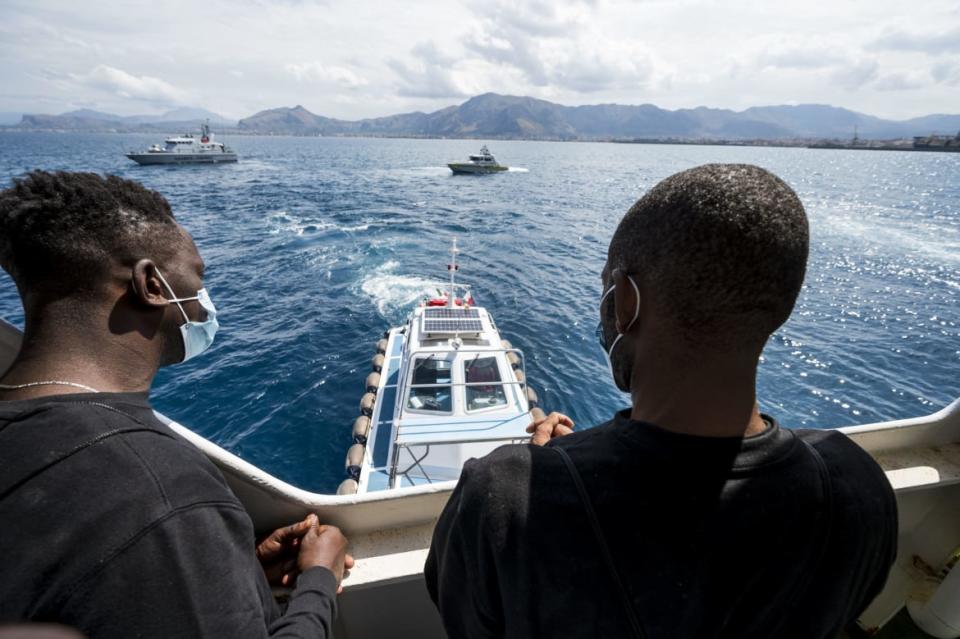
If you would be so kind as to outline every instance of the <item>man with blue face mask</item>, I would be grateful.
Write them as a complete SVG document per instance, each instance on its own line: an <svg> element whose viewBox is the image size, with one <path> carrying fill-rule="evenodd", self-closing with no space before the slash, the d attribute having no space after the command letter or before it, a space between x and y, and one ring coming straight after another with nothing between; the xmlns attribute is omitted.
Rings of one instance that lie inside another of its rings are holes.
<svg viewBox="0 0 960 639"><path fill-rule="evenodd" d="M674 175L655 186L628 211L614 233L600 278L598 342L608 362L602 374L629 396L629 406L603 425L573 433L573 422L557 413L532 426L534 446L504 446L482 459L469 461L436 527L424 573L450 637L602 637L660 639L833 639L880 592L896 553L897 519L894 495L881 469L867 454L838 431L789 430L758 410L755 388L758 361L766 340L789 316L802 285L808 252L807 218L798 197L783 181L756 166L707 165Z"/></svg>
<svg viewBox="0 0 960 639"><path fill-rule="evenodd" d="M320 525L315 515L274 532L257 544L250 518L209 459L155 418L147 394L159 367L189 361L212 346L219 325L217 311L204 285L204 263L188 233L176 222L164 197L131 181L85 173L48 173L35 171L0 193L0 265L11 275L23 300L25 323L22 347L15 361L0 377L0 562L0 624L18 621L56 622L77 628L90 637L329 637L339 581L352 560L346 553L346 540L337 528ZM281 615L270 586L295 586L286 612Z"/></svg>

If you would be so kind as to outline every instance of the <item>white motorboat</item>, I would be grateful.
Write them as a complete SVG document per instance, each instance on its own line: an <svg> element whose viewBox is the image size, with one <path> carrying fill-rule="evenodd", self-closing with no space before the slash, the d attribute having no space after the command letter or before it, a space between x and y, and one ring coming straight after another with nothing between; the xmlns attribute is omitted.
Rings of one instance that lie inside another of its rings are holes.
<svg viewBox="0 0 960 639"><path fill-rule="evenodd" d="M141 165L170 164L223 163L239 161L237 155L233 150L221 143L214 140L214 136L210 131L209 124L205 122L201 127L201 136L198 140L191 134L167 138L162 147L156 143L143 152L130 152L125 156Z"/></svg>
<svg viewBox="0 0 960 639"><path fill-rule="evenodd" d="M478 174L493 173L507 171L510 167L499 164L485 145L481 149L479 154L470 155L467 162L455 163L449 163L448 166L454 174Z"/></svg>
<svg viewBox="0 0 960 639"><path fill-rule="evenodd" d="M367 391L360 401L361 414L353 424L353 443L346 459L347 478L339 485L338 494L364 493L440 483L457 479L466 459L483 456L504 443L527 441L526 427L531 423L530 409L536 409L536 393L525 383L523 353L502 339L491 314L476 304L469 287L456 282L458 248L454 239L451 255L449 287L415 307L406 324L389 329L378 344L365 385Z"/></svg>

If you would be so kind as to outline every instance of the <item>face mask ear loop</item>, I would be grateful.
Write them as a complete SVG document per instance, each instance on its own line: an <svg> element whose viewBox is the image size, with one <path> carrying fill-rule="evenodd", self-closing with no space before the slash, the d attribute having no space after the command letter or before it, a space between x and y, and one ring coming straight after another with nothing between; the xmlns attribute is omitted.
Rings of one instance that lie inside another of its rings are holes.
<svg viewBox="0 0 960 639"><path fill-rule="evenodd" d="M602 295L599 302L598 306L601 310L601 314L602 312L603 304L606 299L609 295L609 294L615 290L615 285L611 285ZM605 338L604 336L603 342L605 342ZM619 326L618 328L618 334L619 332Z"/></svg>
<svg viewBox="0 0 960 639"><path fill-rule="evenodd" d="M602 305L605 300L611 292L615 290L615 285L612 285L611 287L606 290L603 294L600 299L599 305Z"/></svg>
<svg viewBox="0 0 960 639"><path fill-rule="evenodd" d="M628 278L635 292L636 298L635 312L633 317L630 322L627 326L623 331L624 334L629 330L639 317L640 305L640 297L639 290L635 282L632 277L628 275Z"/></svg>
<svg viewBox="0 0 960 639"><path fill-rule="evenodd" d="M178 307L183 315L185 322L189 323L190 320L182 306L179 299L176 298L176 294L167 282L157 267L156 271L158 276L172 297L169 301L177 304Z"/></svg>

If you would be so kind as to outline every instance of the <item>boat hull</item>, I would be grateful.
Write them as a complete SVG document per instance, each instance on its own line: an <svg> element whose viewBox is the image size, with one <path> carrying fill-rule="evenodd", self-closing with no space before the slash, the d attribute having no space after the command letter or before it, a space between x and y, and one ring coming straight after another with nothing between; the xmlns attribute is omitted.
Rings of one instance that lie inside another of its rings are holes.
<svg viewBox="0 0 960 639"><path fill-rule="evenodd" d="M484 166L480 165L465 163L452 163L447 165L454 174L486 174L507 171L509 167L501 165Z"/></svg>
<svg viewBox="0 0 960 639"><path fill-rule="evenodd" d="M201 154L191 153L130 153L125 156L141 165L180 164L206 164L229 163L238 161L236 153L205 153Z"/></svg>

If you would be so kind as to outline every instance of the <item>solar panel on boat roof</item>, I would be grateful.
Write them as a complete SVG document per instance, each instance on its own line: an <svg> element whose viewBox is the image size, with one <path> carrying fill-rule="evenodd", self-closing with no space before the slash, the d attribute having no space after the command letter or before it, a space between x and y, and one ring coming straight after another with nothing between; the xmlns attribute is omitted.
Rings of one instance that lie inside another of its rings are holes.
<svg viewBox="0 0 960 639"><path fill-rule="evenodd" d="M477 333L482 332L482 325L478 309L470 309L442 307L440 308L428 308L424 310L423 319L423 332L428 333Z"/></svg>

